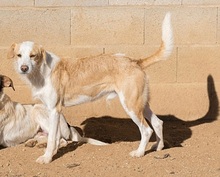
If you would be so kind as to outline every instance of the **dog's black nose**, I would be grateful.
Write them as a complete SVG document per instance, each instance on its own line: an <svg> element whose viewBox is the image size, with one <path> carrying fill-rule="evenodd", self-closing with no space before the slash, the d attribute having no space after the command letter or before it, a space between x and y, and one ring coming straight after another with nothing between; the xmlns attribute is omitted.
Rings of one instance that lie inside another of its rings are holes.
<svg viewBox="0 0 220 177"><path fill-rule="evenodd" d="M27 65L22 65L20 69L21 69L21 71L25 73L26 72L30 69L29 68Z"/></svg>

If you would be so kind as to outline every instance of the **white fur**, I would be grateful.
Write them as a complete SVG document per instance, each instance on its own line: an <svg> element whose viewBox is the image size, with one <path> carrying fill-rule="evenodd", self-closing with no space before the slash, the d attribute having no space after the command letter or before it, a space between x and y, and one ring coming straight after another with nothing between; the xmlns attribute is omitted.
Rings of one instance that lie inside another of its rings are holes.
<svg viewBox="0 0 220 177"><path fill-rule="evenodd" d="M166 51L165 49L164 58L166 58L171 54L173 47L173 35L171 23L171 16L170 12L168 12L165 17L163 21L162 28L162 39L165 45Z"/></svg>
<svg viewBox="0 0 220 177"><path fill-rule="evenodd" d="M20 47L19 50L19 54L22 56L18 58L17 63L17 68L20 68L21 68L22 65L26 65L28 66L30 70L29 69L28 73L32 70L32 66L35 64L34 60L30 60L30 52L32 51L33 47L33 43L28 41L24 42L23 42ZM19 69L17 70L19 71L17 72L21 73L23 72Z"/></svg>
<svg viewBox="0 0 220 177"><path fill-rule="evenodd" d="M107 101L113 99L118 96L116 92L111 92L107 97L106 99Z"/></svg>
<svg viewBox="0 0 220 177"><path fill-rule="evenodd" d="M106 99L109 100L114 98L118 95L114 92L108 92L102 91L104 92L101 92L94 97L92 97L85 95L78 95L78 97L73 99L74 100L69 100L64 102L64 106L70 106L77 105L88 102L93 101L94 101L105 95L108 95Z"/></svg>
<svg viewBox="0 0 220 177"><path fill-rule="evenodd" d="M92 98L88 96L84 95L79 95L76 99L73 100L69 100L63 103L65 104L63 105L67 106L78 105L89 101L93 99Z"/></svg>

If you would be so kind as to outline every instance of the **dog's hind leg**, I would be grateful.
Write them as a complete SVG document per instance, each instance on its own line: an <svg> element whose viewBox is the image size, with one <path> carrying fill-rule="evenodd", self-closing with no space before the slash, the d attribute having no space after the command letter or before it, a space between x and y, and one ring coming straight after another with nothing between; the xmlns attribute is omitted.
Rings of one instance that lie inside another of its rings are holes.
<svg viewBox="0 0 220 177"><path fill-rule="evenodd" d="M120 91L118 93L120 101L124 109L138 127L140 131L141 135L141 140L138 149L131 152L130 155L134 157L139 157L144 156L145 152L145 149L149 141L153 131L149 126L143 115L144 106L144 102L146 101L145 95L146 96L145 92L147 92L147 89L145 87L145 81L144 83L145 78L143 74L141 76L139 72L135 74L139 74L132 77L129 77L129 80L125 81L124 81L124 85L119 88ZM137 79L142 80L137 84L135 84ZM130 86L130 83L132 83L132 86ZM127 84L125 84L126 81ZM142 85L140 84L143 83Z"/></svg>
<svg viewBox="0 0 220 177"><path fill-rule="evenodd" d="M151 110L148 104L144 110L144 116L151 124L155 132L156 136L157 143L152 146L151 149L154 150L158 151L163 149L164 145L163 134L163 121L158 118Z"/></svg>
<svg viewBox="0 0 220 177"><path fill-rule="evenodd" d="M135 122L139 129L141 134L141 141L137 150L132 151L130 154L132 157L139 157L144 156L145 152L145 149L149 141L153 131L150 127L145 124L147 124L143 117L142 117L140 113L139 116L142 118L137 118L135 115L131 115L134 113L131 113L130 115L133 121Z"/></svg>

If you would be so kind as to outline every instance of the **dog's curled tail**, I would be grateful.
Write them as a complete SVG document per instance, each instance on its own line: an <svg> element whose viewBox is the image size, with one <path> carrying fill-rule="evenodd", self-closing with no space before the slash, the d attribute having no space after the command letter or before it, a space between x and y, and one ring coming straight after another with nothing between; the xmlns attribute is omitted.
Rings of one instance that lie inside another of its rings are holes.
<svg viewBox="0 0 220 177"><path fill-rule="evenodd" d="M143 68L149 67L148 66L153 64L162 60L166 60L168 58L172 51L173 47L173 35L171 23L171 16L170 12L168 12L165 17L163 21L162 28L162 41L159 49L156 53L149 57L140 60L139 59L137 63Z"/></svg>
<svg viewBox="0 0 220 177"><path fill-rule="evenodd" d="M77 142L88 143L94 145L100 145L98 146L108 145L108 143L103 142L92 138L82 137L77 131L74 127L70 127L70 139L73 141Z"/></svg>

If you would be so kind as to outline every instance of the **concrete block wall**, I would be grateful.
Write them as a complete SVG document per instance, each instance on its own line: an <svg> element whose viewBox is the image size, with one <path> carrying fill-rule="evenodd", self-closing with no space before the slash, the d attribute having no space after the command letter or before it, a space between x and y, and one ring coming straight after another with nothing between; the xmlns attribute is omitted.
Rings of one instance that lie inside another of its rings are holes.
<svg viewBox="0 0 220 177"><path fill-rule="evenodd" d="M16 88L16 93L9 89L4 90L15 100L24 103L32 103L30 88L25 83L15 72L13 66L13 61L6 59L7 50L13 42L21 42L27 40L31 40L41 44L47 50L51 51L60 56L70 57L73 59L77 57L83 57L105 53L124 53L129 56L135 58L145 57L153 53L158 49L161 39L161 23L167 11L170 11L172 15L172 23L174 34L174 50L169 60L151 66L146 71L150 79L150 93L151 97L150 102L152 109L156 114L163 115L171 114L182 120L194 120L205 115L209 111L210 101L213 107L218 107L218 102L212 103L213 100L220 96L220 0L214 0L114 0L51 0L47 1L43 0L25 0L21 1L11 0L1 0L0 3L0 73L10 76L13 80ZM116 99L105 105L105 98L96 102L86 104L72 108L65 108L64 112L67 116L74 115L74 117L87 117L107 115L118 117L127 117L117 99ZM209 84L207 79L210 74L212 76L215 88L208 92L208 86L213 85L209 80ZM213 95L210 99L208 95ZM217 97L213 92L216 91Z"/></svg>

